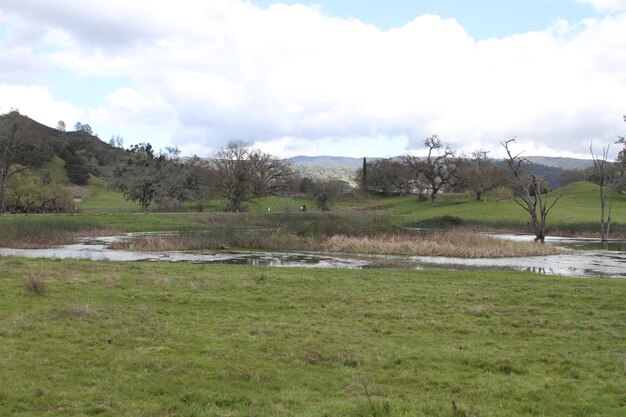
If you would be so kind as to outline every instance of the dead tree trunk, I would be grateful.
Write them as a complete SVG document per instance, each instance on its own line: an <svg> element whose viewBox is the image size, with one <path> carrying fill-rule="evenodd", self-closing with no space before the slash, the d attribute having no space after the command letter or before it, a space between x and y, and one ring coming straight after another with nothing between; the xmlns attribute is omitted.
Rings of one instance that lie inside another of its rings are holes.
<svg viewBox="0 0 626 417"><path fill-rule="evenodd" d="M520 157L520 153L514 156L509 148L509 144L516 139L512 139L500 144L506 149L507 156L505 160L513 179L514 187L518 190L514 190L513 200L529 214L535 236L535 240L544 244L546 235L547 219L549 213L561 196L559 195L550 203L544 197L542 193L542 187L545 183L545 179L542 179L531 173L525 173L523 167L527 163L526 159Z"/></svg>
<svg viewBox="0 0 626 417"><path fill-rule="evenodd" d="M601 238L603 243L609 242L608 241L611 223L613 181L614 177L611 165L608 161L608 147L602 149L602 157L600 157L594 153L592 144L590 146L590 150L593 162L593 169L598 183L600 187L601 219Z"/></svg>

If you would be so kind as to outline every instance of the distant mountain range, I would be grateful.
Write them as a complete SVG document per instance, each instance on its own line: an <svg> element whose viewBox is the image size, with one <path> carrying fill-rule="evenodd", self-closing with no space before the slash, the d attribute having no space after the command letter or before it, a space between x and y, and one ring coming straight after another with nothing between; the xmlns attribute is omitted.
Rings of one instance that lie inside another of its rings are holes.
<svg viewBox="0 0 626 417"><path fill-rule="evenodd" d="M320 179L337 179L344 180L356 186L355 179L357 170L362 167L363 162L362 158L327 156L296 156L288 159L294 166L297 171L303 176ZM535 174L547 179L550 188L554 189L562 186L562 174L563 170L579 169L583 170L592 166L593 160L558 157L529 156L525 158L530 162L530 168ZM381 158L371 157L366 157L367 161L374 161Z"/></svg>
<svg viewBox="0 0 626 417"><path fill-rule="evenodd" d="M297 156L287 159L295 165L299 167L309 167L314 166L328 168L348 168L357 169L362 167L363 159L361 158L330 156ZM564 169L585 169L591 166L593 162L591 159L580 159L560 157L529 156L525 158L533 163L550 167ZM367 157L368 162L381 158Z"/></svg>

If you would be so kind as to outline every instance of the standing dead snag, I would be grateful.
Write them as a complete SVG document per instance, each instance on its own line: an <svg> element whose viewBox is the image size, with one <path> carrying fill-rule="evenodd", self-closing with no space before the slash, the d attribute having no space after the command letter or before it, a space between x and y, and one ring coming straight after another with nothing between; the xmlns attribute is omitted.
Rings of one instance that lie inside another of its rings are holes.
<svg viewBox="0 0 626 417"><path fill-rule="evenodd" d="M600 187L601 217L601 234L602 242L605 243L608 241L611 221L612 201L612 194L614 186L614 167L608 160L608 147L603 148L602 153L602 157L598 156L593 150L593 145L589 145L593 163L592 167L595 179Z"/></svg>
<svg viewBox="0 0 626 417"><path fill-rule="evenodd" d="M525 172L524 167L528 162L525 158L521 158L519 153L514 156L509 148L509 144L516 139L511 139L505 142L500 142L505 149L507 154L505 161L512 176L512 180L514 183L514 189L513 200L530 215L535 237L535 241L545 242L547 217L550 211L561 197L559 194L550 204L544 197L541 188L546 184L546 180L538 177L532 173Z"/></svg>

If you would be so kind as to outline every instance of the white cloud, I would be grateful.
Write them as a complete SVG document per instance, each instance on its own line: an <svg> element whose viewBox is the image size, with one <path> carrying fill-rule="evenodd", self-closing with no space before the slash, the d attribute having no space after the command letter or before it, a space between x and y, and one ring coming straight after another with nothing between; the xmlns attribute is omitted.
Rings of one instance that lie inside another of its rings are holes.
<svg viewBox="0 0 626 417"><path fill-rule="evenodd" d="M264 10L240 0L190 1L110 1L98 9L80 0L5 0L0 8L0 22L6 29L0 37L0 50L13 54L12 64L0 63L0 74L14 74L4 82L17 88L37 88L39 99L26 94L12 106L56 114L62 107L50 94L46 79L53 68L86 77L126 77L133 85L113 91L101 105L80 111L70 105L73 117L81 117L104 136L122 133L128 143L151 140L159 145L177 144L188 153L208 152L232 139L248 139L282 155L297 153L331 153L325 147L353 154L387 151L382 157L402 152L405 147L419 148L423 138L435 132L454 147L465 150L480 147L499 151L498 141L517 136L521 146L544 152L586 155L590 139L604 144L623 131L624 98L626 94L626 13L577 23L559 22L543 31L475 42L457 21L431 15L419 16L403 27L384 31L353 19L328 18L316 7L276 5ZM593 2L595 6L619 10L624 1Z"/></svg>
<svg viewBox="0 0 626 417"><path fill-rule="evenodd" d="M59 120L64 120L69 128L78 120L84 120L83 115L83 111L71 103L55 100L46 88L34 86L25 86L5 84L0 84L0 113L5 113L15 109L37 121L52 127L56 127Z"/></svg>
<svg viewBox="0 0 626 417"><path fill-rule="evenodd" d="M606 12L607 11L622 11L626 10L626 0L576 0L581 3L588 4L600 11Z"/></svg>

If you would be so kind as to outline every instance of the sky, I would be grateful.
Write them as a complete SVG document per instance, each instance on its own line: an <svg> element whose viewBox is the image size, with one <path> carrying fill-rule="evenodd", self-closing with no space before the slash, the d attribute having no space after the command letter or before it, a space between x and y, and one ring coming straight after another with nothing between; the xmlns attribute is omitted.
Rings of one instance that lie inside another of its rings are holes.
<svg viewBox="0 0 626 417"><path fill-rule="evenodd" d="M110 0L103 2L80 0L0 0L0 114L13 109L53 128L62 119L71 130L77 122L90 125L103 141L114 135L123 137L125 146L148 141L157 149L176 145L184 155L210 156L231 140L245 140L264 151L282 157L313 155L388 157L409 153L424 154L424 139L435 134L460 153L481 149L496 157L504 155L500 142L515 138L514 152L532 155L590 158L589 145L599 148L611 145L610 157L618 152L617 136L626 132L626 0L393 0L383 1L347 0L282 1L266 0Z"/></svg>

